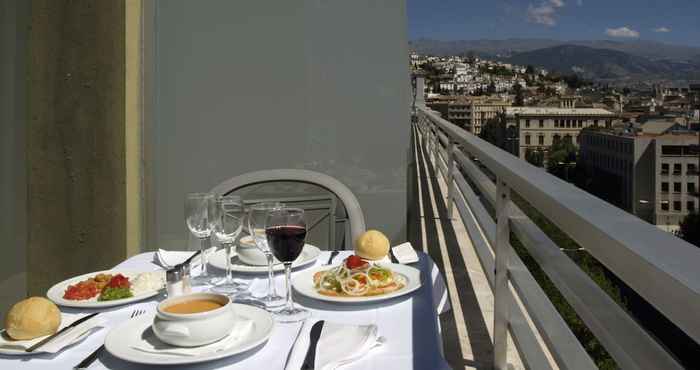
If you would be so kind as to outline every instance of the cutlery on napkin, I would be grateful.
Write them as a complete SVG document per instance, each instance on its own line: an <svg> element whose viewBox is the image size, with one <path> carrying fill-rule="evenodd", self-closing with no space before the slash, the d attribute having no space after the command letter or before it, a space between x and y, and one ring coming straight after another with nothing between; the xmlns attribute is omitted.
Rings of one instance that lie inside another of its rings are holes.
<svg viewBox="0 0 700 370"><path fill-rule="evenodd" d="M35 350L36 353L56 353L60 351L64 348L77 342L92 332L102 328L105 322L104 318L98 315L87 320L61 333ZM50 336L41 337L28 340L13 340L3 331L0 337L0 348L21 351L25 351ZM84 317L85 315L62 313L62 317L61 330Z"/></svg>
<svg viewBox="0 0 700 370"><path fill-rule="evenodd" d="M371 349L381 345L384 340L378 333L377 325L355 325L336 323L325 320L317 346L315 354L315 370L333 370L339 367L355 361L366 355ZM298 339L294 344L285 370L297 370L301 368L310 346L310 332L314 325L304 325Z"/></svg>
<svg viewBox="0 0 700 370"><path fill-rule="evenodd" d="M232 330L230 335L218 341L211 344L195 347L177 347L161 342L149 328L143 340L131 346L135 350L153 354L158 354L168 356L185 356L189 357L209 354L224 351L234 346L247 337L253 329L254 325L253 321L247 318L239 317Z"/></svg>

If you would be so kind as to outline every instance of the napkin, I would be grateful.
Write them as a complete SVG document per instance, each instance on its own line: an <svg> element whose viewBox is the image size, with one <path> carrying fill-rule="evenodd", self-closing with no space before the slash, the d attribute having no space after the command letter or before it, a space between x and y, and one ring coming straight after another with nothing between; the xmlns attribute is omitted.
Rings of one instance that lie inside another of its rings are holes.
<svg viewBox="0 0 700 370"><path fill-rule="evenodd" d="M315 363L315 370L332 370L355 361L366 355L370 350L383 344L384 339L378 335L378 329L376 325L354 325L337 323L325 321L317 347ZM285 370L298 370L302 365L309 347L310 341L309 335L314 322L306 321L300 330L299 336L293 347Z"/></svg>
<svg viewBox="0 0 700 370"><path fill-rule="evenodd" d="M197 356L210 354L226 350L236 345L250 334L254 326L254 322L250 319L239 316L230 334L226 337L214 343L202 346L194 347L177 347L162 342L153 334L152 330L148 330L148 335L141 341L131 346L132 348L143 352L168 356Z"/></svg>
<svg viewBox="0 0 700 370"><path fill-rule="evenodd" d="M171 251L160 249L155 253L155 258L156 262L166 269L173 267L178 264L183 262L195 252L189 251ZM191 263L192 268L193 267L201 263L201 258L195 257Z"/></svg>
<svg viewBox="0 0 700 370"><path fill-rule="evenodd" d="M64 348L79 341L92 332L102 328L105 323L105 319L100 314L68 330L34 351L37 353L56 353L60 351ZM23 351L47 337L45 336L29 340L13 340L3 331L0 337L0 348L11 350ZM79 314L72 314L62 313L62 320L59 330L84 316Z"/></svg>
<svg viewBox="0 0 700 370"><path fill-rule="evenodd" d="M406 242L392 248L394 255L398 261L402 264L408 264L418 262L419 258L415 250L410 242Z"/></svg>

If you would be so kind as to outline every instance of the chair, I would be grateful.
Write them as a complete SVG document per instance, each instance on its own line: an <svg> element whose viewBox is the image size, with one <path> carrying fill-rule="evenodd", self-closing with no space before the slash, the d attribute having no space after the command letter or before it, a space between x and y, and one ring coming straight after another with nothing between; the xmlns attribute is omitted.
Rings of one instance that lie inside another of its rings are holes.
<svg viewBox="0 0 700 370"><path fill-rule="evenodd" d="M242 197L246 203L274 200L309 210L328 209L329 231L328 243L331 249L338 249L335 239L336 235L335 225L338 220L345 221L344 248L352 248L352 241L366 230L364 216L358 200L348 187L333 177L313 171L296 169L274 169L251 172L228 179L213 188L211 192L217 195L226 195L241 191L242 189L260 185L278 183L279 186L270 193L257 194L253 197L247 196ZM284 187L284 183L306 184L318 187L329 192L333 195L303 194L292 195L288 193L290 187ZM341 203L345 210L346 217L336 217L338 199ZM320 223L326 216L325 215L316 220L309 221L309 230Z"/></svg>

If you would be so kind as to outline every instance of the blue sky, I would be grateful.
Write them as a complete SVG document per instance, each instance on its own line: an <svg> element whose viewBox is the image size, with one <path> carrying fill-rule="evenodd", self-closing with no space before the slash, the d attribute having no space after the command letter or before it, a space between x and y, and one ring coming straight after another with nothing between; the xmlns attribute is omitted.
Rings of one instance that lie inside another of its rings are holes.
<svg viewBox="0 0 700 370"><path fill-rule="evenodd" d="M430 38L444 40L467 39L542 38L569 40L610 39L619 40L642 39L685 45L700 46L700 0L407 0L409 39Z"/></svg>

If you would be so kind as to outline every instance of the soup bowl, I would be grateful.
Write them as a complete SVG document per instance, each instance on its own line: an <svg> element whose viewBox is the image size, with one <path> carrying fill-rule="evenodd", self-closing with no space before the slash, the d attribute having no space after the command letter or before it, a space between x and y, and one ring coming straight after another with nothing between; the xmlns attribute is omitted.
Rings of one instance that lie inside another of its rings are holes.
<svg viewBox="0 0 700 370"><path fill-rule="evenodd" d="M247 236L240 238L238 246L236 252L240 260L244 263L249 265L258 266L267 266L267 258L264 253L257 248L255 242L251 236ZM273 263L276 264L280 263L277 259L273 257Z"/></svg>
<svg viewBox="0 0 700 370"><path fill-rule="evenodd" d="M158 304L152 328L157 338L166 343L176 346L189 347L205 345L219 340L229 335L236 322L236 316L232 306L230 298L224 295L209 293L194 293L185 295L169 298ZM177 313L173 312L175 306L177 306Z"/></svg>

